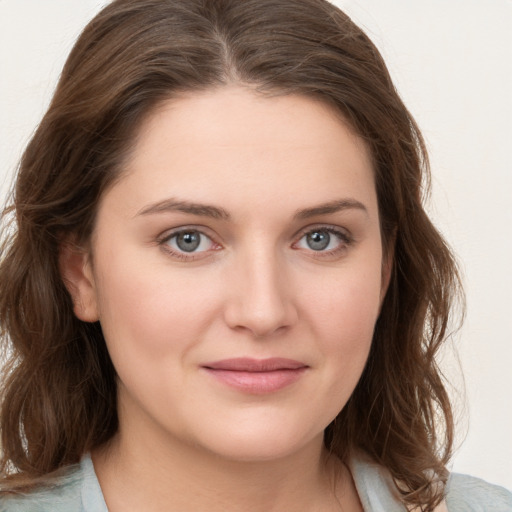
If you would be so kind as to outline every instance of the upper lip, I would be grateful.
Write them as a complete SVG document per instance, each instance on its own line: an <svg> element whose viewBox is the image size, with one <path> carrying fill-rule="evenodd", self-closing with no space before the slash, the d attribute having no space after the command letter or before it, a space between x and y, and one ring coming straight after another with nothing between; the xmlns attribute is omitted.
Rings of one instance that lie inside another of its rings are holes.
<svg viewBox="0 0 512 512"><path fill-rule="evenodd" d="M307 367L307 365L299 361L286 358L273 358L261 359L247 358L234 358L221 360L204 364L202 366L207 369L233 371L254 372L267 372L281 370L294 370Z"/></svg>

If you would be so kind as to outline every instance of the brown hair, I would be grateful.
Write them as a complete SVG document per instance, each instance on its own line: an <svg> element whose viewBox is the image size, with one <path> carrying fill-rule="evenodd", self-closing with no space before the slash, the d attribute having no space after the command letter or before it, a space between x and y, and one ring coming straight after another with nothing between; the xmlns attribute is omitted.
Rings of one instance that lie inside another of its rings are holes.
<svg viewBox="0 0 512 512"><path fill-rule="evenodd" d="M12 206L4 211L4 239L0 254L0 322L5 352L11 352L1 395L2 476L11 489L26 487L57 470L78 461L84 453L108 441L117 431L116 374L107 351L99 323L83 323L74 316L72 302L58 271L58 241L71 235L84 244L92 233L99 198L119 175L141 121L158 103L184 90L198 90L235 82L250 86L264 94L301 94L319 97L340 111L372 151L384 245L395 244L392 279L376 327L369 360L351 399L325 433L326 446L343 460L353 448L363 449L391 471L405 502L429 511L441 500L452 443L453 424L450 406L435 356L448 331L450 308L460 285L452 255L422 208L422 197L428 185L428 161L421 134L395 90L383 60L372 42L345 14L324 0L116 0L100 12L87 26L69 56L50 106L21 160Z"/></svg>

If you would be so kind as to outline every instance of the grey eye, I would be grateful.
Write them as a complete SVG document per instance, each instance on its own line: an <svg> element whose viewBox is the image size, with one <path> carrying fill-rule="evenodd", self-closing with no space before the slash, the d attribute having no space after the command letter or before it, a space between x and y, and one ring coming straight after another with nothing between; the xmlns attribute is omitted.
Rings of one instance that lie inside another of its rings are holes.
<svg viewBox="0 0 512 512"><path fill-rule="evenodd" d="M166 246L172 255L185 259L188 255L192 258L211 251L217 248L216 245L210 237L199 230L191 228L189 229L186 228L180 231L176 231L161 242L162 244Z"/></svg>
<svg viewBox="0 0 512 512"><path fill-rule="evenodd" d="M307 246L311 249L315 251L321 251L325 249L329 246L331 239L331 235L326 231L322 231L318 230L320 231L315 231L311 232L306 235L306 240Z"/></svg>
<svg viewBox="0 0 512 512"><path fill-rule="evenodd" d="M201 243L201 234L196 231L189 231L185 232L181 232L175 236L176 241L176 245L181 251L186 252L192 252L198 249Z"/></svg>

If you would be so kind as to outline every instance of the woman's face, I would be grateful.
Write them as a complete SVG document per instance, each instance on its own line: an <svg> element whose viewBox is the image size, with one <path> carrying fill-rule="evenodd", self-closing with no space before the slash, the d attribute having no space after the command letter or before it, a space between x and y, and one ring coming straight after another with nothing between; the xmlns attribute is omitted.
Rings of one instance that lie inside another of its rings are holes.
<svg viewBox="0 0 512 512"><path fill-rule="evenodd" d="M103 195L91 246L93 265L86 259L82 278L75 278L76 315L87 321L99 319L118 377L121 432L138 432L139 439L158 439L238 460L265 460L297 452L322 441L323 431L345 405L363 371L387 282L387 266L383 260L376 193L369 154L363 144L329 107L314 99L298 96L264 97L244 88L226 87L165 102L143 125L122 179Z"/></svg>

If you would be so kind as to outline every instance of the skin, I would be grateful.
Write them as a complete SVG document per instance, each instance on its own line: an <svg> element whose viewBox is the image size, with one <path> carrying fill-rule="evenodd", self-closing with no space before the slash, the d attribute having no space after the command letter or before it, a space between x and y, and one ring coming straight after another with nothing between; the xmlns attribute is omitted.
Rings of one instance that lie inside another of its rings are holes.
<svg viewBox="0 0 512 512"><path fill-rule="evenodd" d="M90 252L64 248L61 255L61 269L73 297L77 316L86 322L100 320L110 354L119 376L119 433L109 445L92 455L109 510L271 511L276 510L362 510L350 475L344 465L323 453L323 431L347 402L365 366L374 327L389 279L390 258L383 258L377 201L370 156L364 144L332 109L318 100L300 96L265 97L238 85L175 98L160 106L144 123L122 177L101 199ZM259 393L233 388L204 370L205 363L235 357L265 358L286 357L303 363L307 368L294 383L276 391ZM200 246L193 253L181 250L175 235L179 229L203 233ZM331 238L326 249L311 248L308 232ZM216 218L209 209L182 211L184 202L217 207Z"/></svg>

